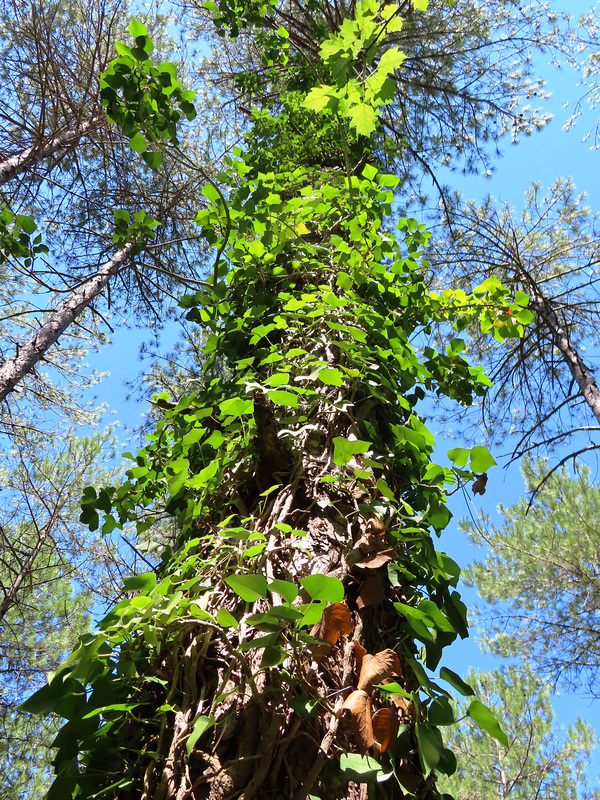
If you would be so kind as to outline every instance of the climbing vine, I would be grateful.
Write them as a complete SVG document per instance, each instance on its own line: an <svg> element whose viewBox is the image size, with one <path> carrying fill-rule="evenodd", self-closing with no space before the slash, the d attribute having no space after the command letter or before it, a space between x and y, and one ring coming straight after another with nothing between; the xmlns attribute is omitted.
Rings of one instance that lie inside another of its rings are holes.
<svg viewBox="0 0 600 800"><path fill-rule="evenodd" d="M176 522L177 535L153 571L124 580L124 596L47 684L24 705L31 711L55 711L67 720L57 738L56 779L48 797L109 798L339 798L378 797L438 798L434 773L452 774L457 760L443 742L442 728L455 722L451 688L468 697L473 692L458 675L440 665L444 647L467 634L466 610L456 589L460 568L433 543L449 522L445 488L472 481L481 493L493 459L484 447L450 451L450 468L432 462L434 439L419 411L423 400L444 396L468 405L490 385L481 369L468 363L460 333L473 320L499 340L520 334L529 317L526 294L514 298L493 278L471 291L430 292L426 284L428 232L413 220L392 221L397 178L381 171L368 136L378 127L378 108L390 100L387 75L402 64L402 53L385 48L386 32L401 24L397 6L361 0L354 17L322 43L323 66L302 89L280 78L278 100L255 111L245 150L233 153L215 184L207 184L196 224L216 255L206 287L180 301L189 321L198 323L206 334L204 388L175 400L136 455L121 486L86 489L81 521L106 533L130 523L145 538L164 516ZM264 17L262 5L236 6L220 0L216 22L232 34ZM168 93L172 71L152 67L146 33L135 23L136 48L121 51L121 60L143 59L144 73ZM283 67L294 62L284 28L270 38L269 58ZM144 119L144 137L156 147L170 124L152 135L150 115L132 109L134 92L126 88L128 120ZM492 714L475 699L467 712L483 729L506 740ZM322 143L342 135L342 144L322 157L305 137L312 130ZM443 350L428 344L433 325L452 331ZM303 122L289 127L282 146L272 136L282 119ZM122 88L129 72L115 63L109 70ZM135 146L142 127L130 121L126 132ZM175 84L190 119L189 96ZM260 147L268 141L272 151L267 163Z"/></svg>

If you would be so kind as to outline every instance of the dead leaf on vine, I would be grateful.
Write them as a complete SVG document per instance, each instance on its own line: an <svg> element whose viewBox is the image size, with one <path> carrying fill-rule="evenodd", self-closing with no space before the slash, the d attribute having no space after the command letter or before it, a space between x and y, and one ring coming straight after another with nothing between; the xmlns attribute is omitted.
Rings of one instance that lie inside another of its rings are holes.
<svg viewBox="0 0 600 800"><path fill-rule="evenodd" d="M362 553L366 555L375 552L379 552L388 549L386 544L382 540L381 538L372 534L365 534L357 541L355 547L361 550Z"/></svg>
<svg viewBox="0 0 600 800"><path fill-rule="evenodd" d="M324 644L318 644L310 645L309 648L315 658L320 658L326 656L337 642L338 635L348 635L352 633L354 629L354 625L349 608L343 603L329 604L324 609L321 620L313 626L310 632L310 636L316 639L322 640Z"/></svg>
<svg viewBox="0 0 600 800"><path fill-rule="evenodd" d="M368 519L366 528L367 532L380 536L386 532L386 528L384 523L381 518L377 515L373 514Z"/></svg>
<svg viewBox="0 0 600 800"><path fill-rule="evenodd" d="M399 721L396 715L388 708L380 708L372 717L372 726L374 738L379 747L381 754L389 750L393 752L395 749L399 726Z"/></svg>
<svg viewBox="0 0 600 800"><path fill-rule="evenodd" d="M359 609L378 604L385 598L385 590L380 575L376 574L366 578L361 585L356 602Z"/></svg>
<svg viewBox="0 0 600 800"><path fill-rule="evenodd" d="M348 697L341 708L336 714L337 717L345 720L351 724L359 750L361 755L365 755L369 749L374 743L371 712L371 702L369 696L365 691L359 690L355 690Z"/></svg>
<svg viewBox="0 0 600 800"><path fill-rule="evenodd" d="M377 569L383 566L389 562L397 558L397 552L393 549L387 549L380 552L373 553L354 565L356 567L368 569Z"/></svg>
<svg viewBox="0 0 600 800"><path fill-rule="evenodd" d="M374 655L369 654L365 654L362 659L358 684L358 689L363 689L371 693L374 684L382 683L383 680L393 675L401 678L402 674L400 662L396 653L390 649L386 649Z"/></svg>
<svg viewBox="0 0 600 800"><path fill-rule="evenodd" d="M391 694L387 696L400 712L402 717L406 717L414 719L416 715L415 707L412 700L401 695ZM392 678L387 678L380 683L387 684L397 682Z"/></svg>
<svg viewBox="0 0 600 800"><path fill-rule="evenodd" d="M361 646L359 642L355 640L353 643L354 647L354 653L356 661L356 671L357 677L361 673L363 657L367 654L367 650Z"/></svg>
<svg viewBox="0 0 600 800"><path fill-rule="evenodd" d="M484 495L486 491L486 487L488 479L487 473L486 475L485 473L478 476L474 482L472 486L472 491L474 495Z"/></svg>

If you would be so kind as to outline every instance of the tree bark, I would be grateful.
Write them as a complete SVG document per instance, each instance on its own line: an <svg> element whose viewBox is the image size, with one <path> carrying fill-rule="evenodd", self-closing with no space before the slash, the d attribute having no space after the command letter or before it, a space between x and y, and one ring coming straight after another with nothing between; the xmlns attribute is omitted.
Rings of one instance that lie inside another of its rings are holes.
<svg viewBox="0 0 600 800"><path fill-rule="evenodd" d="M11 156L0 163L0 186L5 184L28 167L32 163L50 157L60 150L69 147L83 137L96 130L103 124L104 119L97 115L69 130L47 139L45 143L31 146Z"/></svg>

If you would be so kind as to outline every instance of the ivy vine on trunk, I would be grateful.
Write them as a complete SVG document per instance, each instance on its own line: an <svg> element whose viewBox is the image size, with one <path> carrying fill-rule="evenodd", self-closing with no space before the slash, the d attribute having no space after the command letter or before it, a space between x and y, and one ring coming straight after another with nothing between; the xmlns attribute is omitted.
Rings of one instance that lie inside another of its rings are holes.
<svg viewBox="0 0 600 800"><path fill-rule="evenodd" d="M495 278L472 290L431 293L425 284L427 232L412 219L391 224L396 177L382 173L368 135L378 127L378 108L387 102L387 72L401 66L401 54L385 47L385 34L401 23L396 6L363 0L337 33L321 42L323 80L298 90L297 67L282 28L269 44L279 62L277 99L254 115L246 152L236 151L218 181L205 187L206 205L195 221L216 255L211 283L180 303L207 334L205 387L167 410L120 486L85 490L82 521L106 532L131 522L144 534L162 514L175 518L179 534L154 571L125 580L126 595L25 707L31 711L54 711L67 719L57 738L56 779L49 797L222 800L281 798L439 798L434 773L453 773L457 761L443 743L441 728L455 721L449 687L469 696L472 689L447 668L434 680L444 647L467 634L466 610L456 589L460 568L433 544L450 519L443 487L481 477L494 462L484 447L451 451L452 469L432 462L434 440L417 408L422 399L445 395L465 405L484 392L490 381L462 357L463 341L454 335L443 352L424 344L433 324L446 323L458 333L473 317L497 340L521 334L528 298L521 293L514 302ZM260 17L260 7L235 8L220 4L221 24L247 26ZM475 699L467 711L482 728L506 740L492 714ZM133 26L137 46L119 58L145 61L151 49L138 23ZM135 69L120 70L118 58L111 74L135 76ZM277 145L277 126L286 126L285 145ZM219 358L228 366L222 374L210 369ZM155 143L159 137L141 128L136 133ZM313 142L318 141L327 158L318 159ZM269 141L269 167L260 146ZM152 113L135 117L152 126Z"/></svg>

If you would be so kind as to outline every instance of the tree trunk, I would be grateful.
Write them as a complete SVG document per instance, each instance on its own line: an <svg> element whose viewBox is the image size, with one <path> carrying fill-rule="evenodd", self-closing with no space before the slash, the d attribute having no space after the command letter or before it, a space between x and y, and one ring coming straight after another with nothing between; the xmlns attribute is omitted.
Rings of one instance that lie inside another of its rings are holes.
<svg viewBox="0 0 600 800"><path fill-rule="evenodd" d="M27 342L18 347L15 355L0 365L0 402L4 400L24 377L31 372L44 357L46 353L58 340L61 335L106 287L113 276L124 266L139 244L139 239L135 238L118 251L90 278L84 282L80 289L73 292L71 296L61 307L51 314L49 318ZM161 206L154 218L158 221L178 202L184 190L183 188L171 196L166 203Z"/></svg>
<svg viewBox="0 0 600 800"><path fill-rule="evenodd" d="M600 425L600 390L593 374L581 358L577 349L573 343L565 326L561 323L551 302L544 297L538 285L528 272L518 263L515 275L516 279L522 282L530 297L530 306L547 329L555 346L560 352L574 380L577 384L585 401L596 419Z"/></svg>
<svg viewBox="0 0 600 800"><path fill-rule="evenodd" d="M0 163L0 186L5 184L35 163L51 156L57 152L75 144L83 137L93 132L103 125L105 121L103 117L94 117L91 119L83 122L71 129L46 139L43 143L29 147L11 156Z"/></svg>

